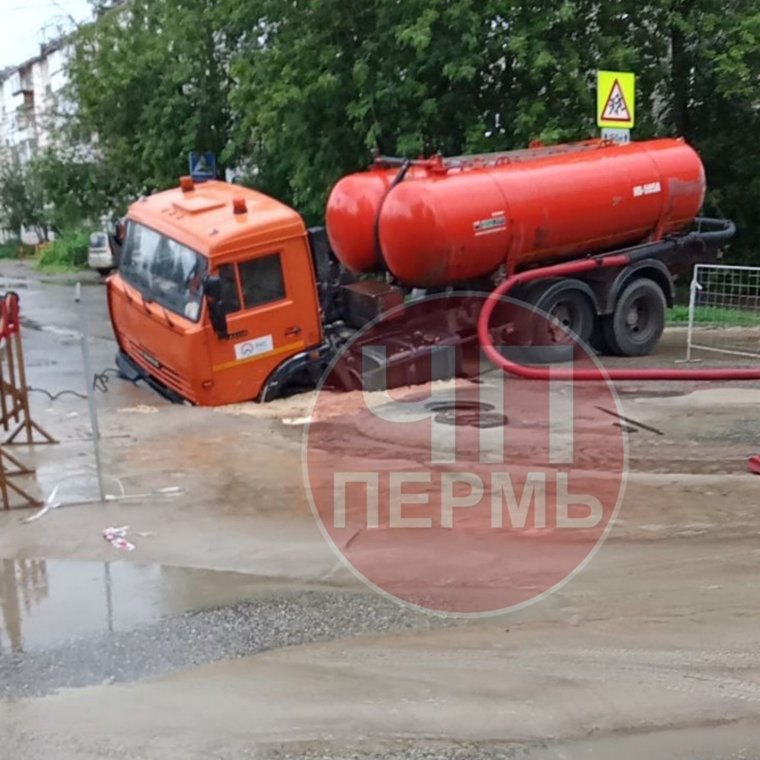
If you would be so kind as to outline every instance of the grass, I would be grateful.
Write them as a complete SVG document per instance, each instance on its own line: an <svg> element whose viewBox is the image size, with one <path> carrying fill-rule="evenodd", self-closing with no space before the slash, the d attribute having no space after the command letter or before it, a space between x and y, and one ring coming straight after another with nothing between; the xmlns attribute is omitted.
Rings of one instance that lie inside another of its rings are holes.
<svg viewBox="0 0 760 760"><path fill-rule="evenodd" d="M89 227L65 231L40 252L36 265L39 270L49 272L61 272L81 270L87 268L87 260L90 232Z"/></svg>
<svg viewBox="0 0 760 760"><path fill-rule="evenodd" d="M760 313L735 309L712 307L696 307L694 324L730 327L745 327L760 326ZM676 305L668 311L668 323L672 325L687 325L689 321L689 309L687 305Z"/></svg>
<svg viewBox="0 0 760 760"><path fill-rule="evenodd" d="M16 238L0 244L0 259L17 259L33 255L34 251L34 247L25 244Z"/></svg>

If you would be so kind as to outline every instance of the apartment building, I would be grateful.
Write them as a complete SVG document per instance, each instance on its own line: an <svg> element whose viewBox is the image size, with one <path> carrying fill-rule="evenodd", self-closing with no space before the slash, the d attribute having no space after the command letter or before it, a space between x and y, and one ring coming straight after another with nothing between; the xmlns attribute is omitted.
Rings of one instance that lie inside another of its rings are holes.
<svg viewBox="0 0 760 760"><path fill-rule="evenodd" d="M39 54L17 66L0 71L0 161L4 155L13 154L23 162L30 160L38 151L43 150L51 143L56 128L71 108L65 97L65 86L67 82L66 61L71 49L64 39L58 39L41 46ZM23 241L32 244L39 242L30 230L21 230L20 234ZM0 230L0 244L15 235L7 231Z"/></svg>
<svg viewBox="0 0 760 760"><path fill-rule="evenodd" d="M62 38L42 46L38 55L13 68L0 71L0 150L11 150L24 162L52 142L54 132L69 108L65 98L66 72L66 61L71 49Z"/></svg>

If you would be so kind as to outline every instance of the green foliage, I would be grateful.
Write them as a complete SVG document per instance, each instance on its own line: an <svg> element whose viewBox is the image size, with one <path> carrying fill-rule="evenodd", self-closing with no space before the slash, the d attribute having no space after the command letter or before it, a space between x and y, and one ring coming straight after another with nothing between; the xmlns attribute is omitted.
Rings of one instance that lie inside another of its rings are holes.
<svg viewBox="0 0 760 760"><path fill-rule="evenodd" d="M694 144L706 164L709 188L708 209L734 218L740 233L730 250L730 260L760 263L760 213L760 155L756 146L760 125L760 14L756 0L701 0L694 2L681 1L664 4L671 9L668 17L673 54L670 64L670 128Z"/></svg>
<svg viewBox="0 0 760 760"><path fill-rule="evenodd" d="M117 176L124 191L133 195L176 184L179 176L187 171L187 154L193 150L209 150L220 154L227 141L228 108L225 41L221 22L214 4L201 0L132 0L102 13L98 23L84 27L77 35L73 60L70 67L71 97L77 102L76 135L81 139L97 136L97 149L101 158Z"/></svg>
<svg viewBox="0 0 760 760"><path fill-rule="evenodd" d="M21 241L17 239L13 239L0 244L0 260L5 259L11 259L18 258L18 254Z"/></svg>
<svg viewBox="0 0 760 760"><path fill-rule="evenodd" d="M63 146L49 149L34 159L29 170L34 173L44 202L46 224L56 233L88 223L100 227L99 220L102 215L113 208L123 208L127 199L122 195L118 177L106 163L89 159L85 160L74 150Z"/></svg>
<svg viewBox="0 0 760 760"><path fill-rule="evenodd" d="M117 179L104 163L81 159L72 149L50 148L24 164L11 154L6 154L0 165L0 226L17 235L22 227L35 232L40 241L48 240L50 232L59 233L81 226L100 226L100 217L110 209L121 206L123 202L118 201L119 191L115 186Z"/></svg>
<svg viewBox="0 0 760 760"><path fill-rule="evenodd" d="M77 116L69 120L63 145L90 144L96 161L78 159L79 152L61 147L41 158L20 184L13 168L4 192L0 175L0 208L5 208L6 226L18 222L61 230L120 206L126 198L176 184L191 150L211 150L258 187L292 205L311 222L321 222L326 195L341 174L367 167L373 151L410 157L438 152L451 155L524 147L532 138L555 142L595 136L595 73L600 67L636 71L638 78L636 139L680 134L695 146L705 161L710 189L707 210L735 218L741 233L731 250L733 259L760 259L760 152L755 148L760 127L760 8L755 0L549 0L538 4L515 0L253 0L132 0L120 5L98 1L99 22L78 31L69 76Z"/></svg>
<svg viewBox="0 0 760 760"><path fill-rule="evenodd" d="M514 0L406 0L402 3L367 0L348 4L339 0L221 0L230 33L239 40L229 66L237 85L229 93L234 116L228 155L231 164L255 166L254 182L263 189L291 203L314 221L320 219L329 187L341 174L367 166L372 150L393 155L476 152L521 147L536 137L550 143L595 135L595 71L600 68L631 70L638 74L638 139L679 133L695 144L706 160L711 189L710 202L738 220L744 232L734 252L746 257L760 234L760 159L754 145L759 130L760 24L755 0L663 0L645 3L634 0L547 0L539 6Z"/></svg>
<svg viewBox="0 0 760 760"><path fill-rule="evenodd" d="M23 226L35 231L39 239L45 240L48 236L48 226L46 218L44 194L39 177L30 165L25 165L13 154L4 151L0 156L0 228L18 235Z"/></svg>
<svg viewBox="0 0 760 760"><path fill-rule="evenodd" d="M752 327L760 325L760 315L754 312L737 309L710 307L696 307L694 317L694 323L703 326L707 325L717 327ZM689 320L689 307L685 305L676 305L668 311L668 323L680 326L688 325Z"/></svg>
<svg viewBox="0 0 760 760"><path fill-rule="evenodd" d="M52 271L87 268L87 258L90 234L92 230L88 226L64 231L51 243L43 249L37 261L37 267L42 270Z"/></svg>
<svg viewBox="0 0 760 760"><path fill-rule="evenodd" d="M33 252L33 247L25 244L18 238L13 238L3 243L0 243L0 259L16 259L31 255Z"/></svg>

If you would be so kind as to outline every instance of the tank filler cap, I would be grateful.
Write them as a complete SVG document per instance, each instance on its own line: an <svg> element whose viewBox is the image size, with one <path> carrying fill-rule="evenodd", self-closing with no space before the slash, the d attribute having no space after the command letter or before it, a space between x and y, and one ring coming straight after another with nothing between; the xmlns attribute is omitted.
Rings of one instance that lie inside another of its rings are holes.
<svg viewBox="0 0 760 760"><path fill-rule="evenodd" d="M439 153L428 159L426 169L433 174L448 174L448 168L442 155Z"/></svg>

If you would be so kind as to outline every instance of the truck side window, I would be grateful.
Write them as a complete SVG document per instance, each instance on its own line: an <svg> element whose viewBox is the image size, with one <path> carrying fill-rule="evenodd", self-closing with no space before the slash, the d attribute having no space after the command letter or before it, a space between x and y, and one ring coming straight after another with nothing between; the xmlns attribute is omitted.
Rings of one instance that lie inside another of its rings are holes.
<svg viewBox="0 0 760 760"><path fill-rule="evenodd" d="M240 310L240 301L234 264L225 264L218 267L218 275L220 280L222 297L222 302L226 314L230 314Z"/></svg>
<svg viewBox="0 0 760 760"><path fill-rule="evenodd" d="M274 254L248 261L239 265L241 283L245 308L250 309L286 298L280 255Z"/></svg>

